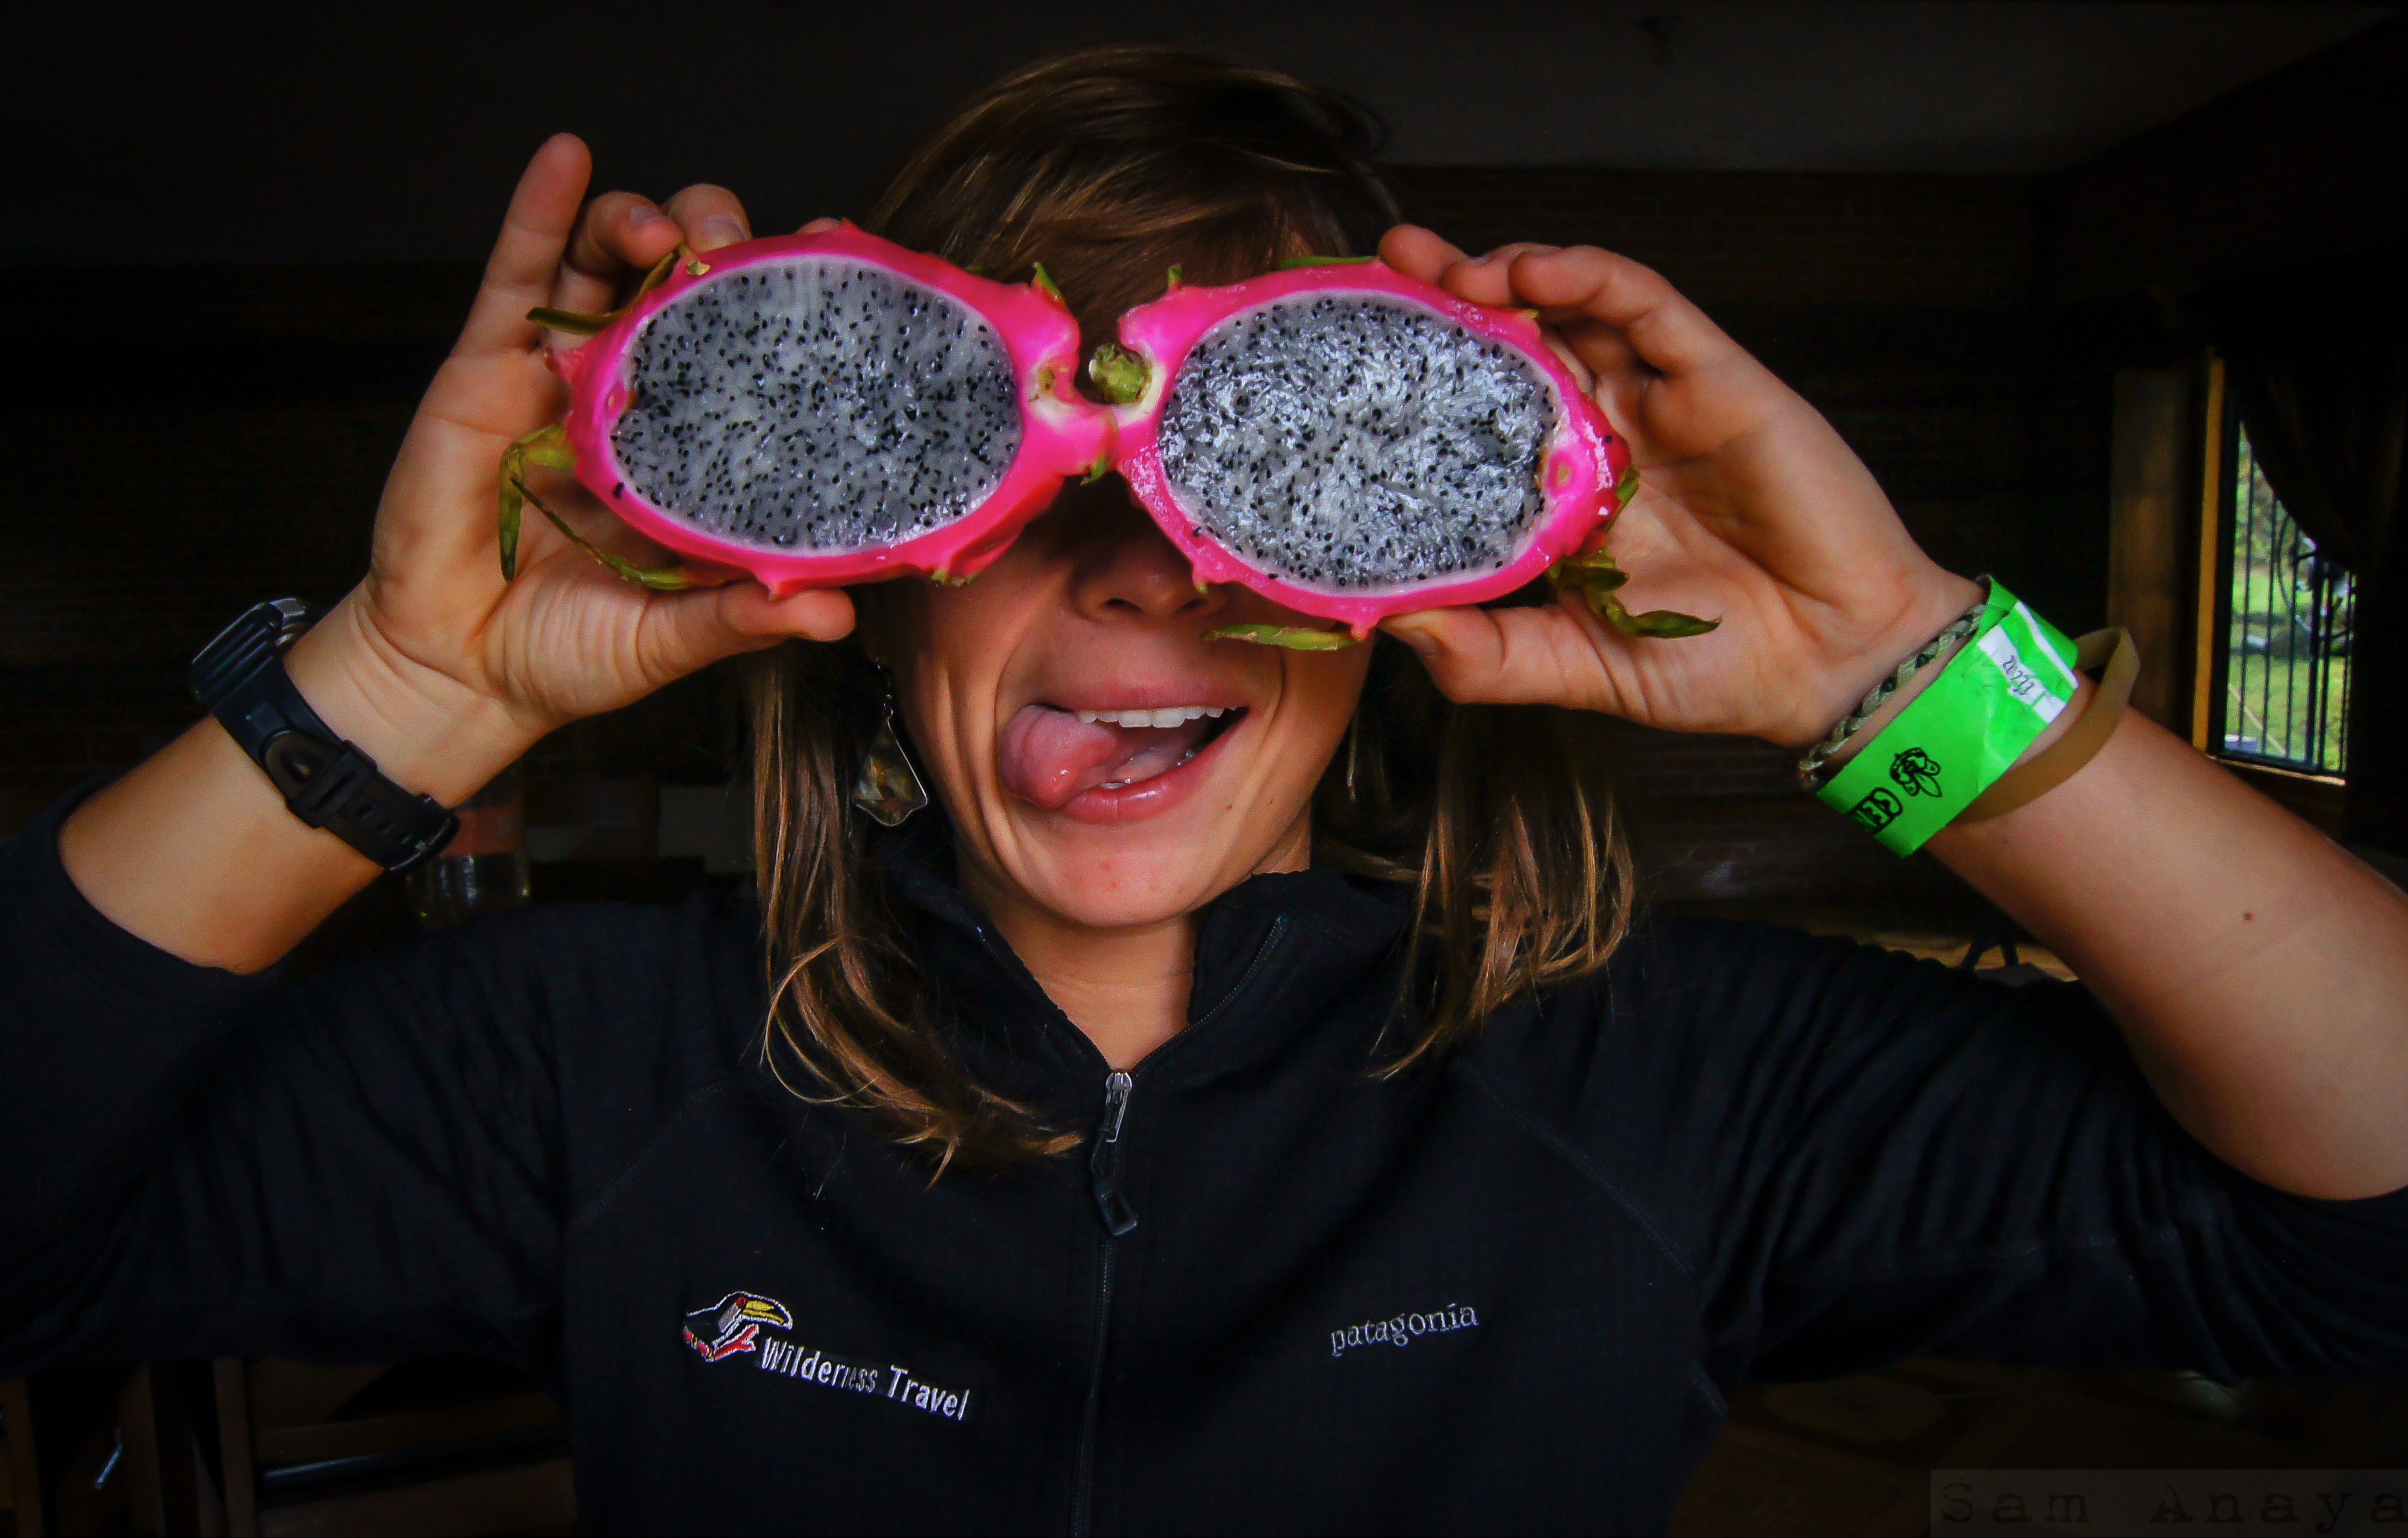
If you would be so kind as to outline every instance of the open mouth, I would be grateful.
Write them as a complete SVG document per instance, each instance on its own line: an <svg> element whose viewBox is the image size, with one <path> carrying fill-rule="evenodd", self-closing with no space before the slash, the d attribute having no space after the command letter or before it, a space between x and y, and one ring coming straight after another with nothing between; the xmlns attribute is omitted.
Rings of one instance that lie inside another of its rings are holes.
<svg viewBox="0 0 2408 1538"><path fill-rule="evenodd" d="M1023 707L1005 724L999 746L1000 775L1006 789L1047 810L1059 809L1090 792L1123 793L1137 790L1197 759L1238 725L1247 713L1243 707L1198 704L1155 708L1069 709L1040 703Z"/></svg>

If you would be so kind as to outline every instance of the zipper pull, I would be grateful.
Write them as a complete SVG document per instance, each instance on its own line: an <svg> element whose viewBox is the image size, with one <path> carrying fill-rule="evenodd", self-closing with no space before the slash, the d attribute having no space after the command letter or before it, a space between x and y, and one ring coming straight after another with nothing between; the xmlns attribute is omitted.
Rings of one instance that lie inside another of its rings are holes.
<svg viewBox="0 0 2408 1538"><path fill-rule="evenodd" d="M1104 1105L1090 1162L1091 1186L1103 1225L1114 1239L1135 1229L1139 1219L1122 1193L1124 1157L1121 1138L1133 1080L1128 1071L1113 1071L1107 1076Z"/></svg>

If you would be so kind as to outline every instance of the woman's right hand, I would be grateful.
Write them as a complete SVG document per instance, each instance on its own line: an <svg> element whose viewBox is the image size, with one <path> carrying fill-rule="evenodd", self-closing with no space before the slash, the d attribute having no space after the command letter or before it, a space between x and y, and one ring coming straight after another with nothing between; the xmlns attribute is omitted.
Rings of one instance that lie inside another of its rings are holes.
<svg viewBox="0 0 2408 1538"><path fill-rule="evenodd" d="M525 316L536 306L591 311L611 309L643 272L681 242L700 252L750 237L742 206L724 188L692 186L659 207L634 194L610 193L580 208L592 165L585 145L564 133L539 149L520 180L463 334L423 397L382 493L367 577L295 647L289 662L297 684L335 727L363 745L395 782L450 802L463 798L544 734L570 721L623 706L713 661L795 636L831 640L851 630L853 606L842 591L804 592L778 600L751 580L666 593L638 587L605 568L529 509L523 522L515 581L502 579L497 550L498 467L511 441L564 416L568 392L544 358L551 336ZM650 566L665 561L566 475L537 471L543 498L595 542Z"/></svg>
<svg viewBox="0 0 2408 1538"><path fill-rule="evenodd" d="M630 702L716 659L796 636L832 640L852 629L853 606L842 591L803 592L777 601L752 581L657 594L622 580L537 517L525 520L515 581L504 582L498 559L498 492L502 454L514 439L563 417L567 391L545 362L546 333L524 317L536 306L598 311L680 241L703 252L747 237L742 208L724 189L691 187L660 208L630 194L610 194L580 211L591 160L581 142L563 134L541 148L522 178L464 332L420 404L377 510L369 574L287 654L292 679L330 728L364 750L393 783L452 805L466 799L552 728ZM58 851L68 877L101 913L134 936L194 963L249 972L275 962L377 873L377 867L340 840L293 816L270 781L215 722L206 719L76 808L60 830ZM650 565L662 559L565 476L538 490L591 540Z"/></svg>

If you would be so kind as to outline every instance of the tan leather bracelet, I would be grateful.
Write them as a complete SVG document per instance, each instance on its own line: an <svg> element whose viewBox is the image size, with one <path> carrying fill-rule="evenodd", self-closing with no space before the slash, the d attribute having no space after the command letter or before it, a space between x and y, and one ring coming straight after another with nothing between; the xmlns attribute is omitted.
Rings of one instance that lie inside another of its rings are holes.
<svg viewBox="0 0 2408 1538"><path fill-rule="evenodd" d="M2128 701L2138 672L2138 651L2125 628L2114 627L2084 635L2077 642L2076 668L2086 671L2104 666L2100 681L2081 717L2059 739L2037 757L2012 769L1990 785L1954 820L1958 823L1990 820L2018 809L2064 783L2091 760L2112 735Z"/></svg>

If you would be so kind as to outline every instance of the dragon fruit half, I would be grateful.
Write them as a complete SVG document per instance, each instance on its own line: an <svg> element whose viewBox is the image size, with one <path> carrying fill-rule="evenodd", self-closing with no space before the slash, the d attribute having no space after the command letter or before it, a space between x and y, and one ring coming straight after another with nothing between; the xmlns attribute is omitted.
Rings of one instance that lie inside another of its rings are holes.
<svg viewBox="0 0 2408 1538"><path fill-rule="evenodd" d="M1547 574L1587 594L1599 614L1636 633L1674 634L1703 625L1677 615L1629 616L1611 596L1621 577L1600 548L1605 528L1635 485L1628 452L1567 366L1546 344L1533 312L1479 307L1372 260L1304 259L1260 278L1218 288L1182 285L1122 317L1119 347L1098 349L1090 374L1119 408L1118 467L1164 532L1189 559L1198 582L1237 582L1300 612L1339 620L1358 640L1383 615L1497 598ZM1299 645L1344 645L1347 632L1242 625L1243 638Z"/></svg>
<svg viewBox="0 0 2408 1538"><path fill-rule="evenodd" d="M553 355L574 390L567 420L514 444L503 470L503 567L511 573L526 463L566 468L638 531L707 568L739 569L779 593L909 573L963 582L998 555L1068 476L1108 468L1114 424L1074 391L1079 328L1040 268L1033 284L1000 284L848 227L755 241L664 260L626 309L600 317L538 309L532 318L559 328L595 333L583 346ZM623 573L659 588L685 585L685 569L647 570L595 549L537 500L562 531Z"/></svg>

